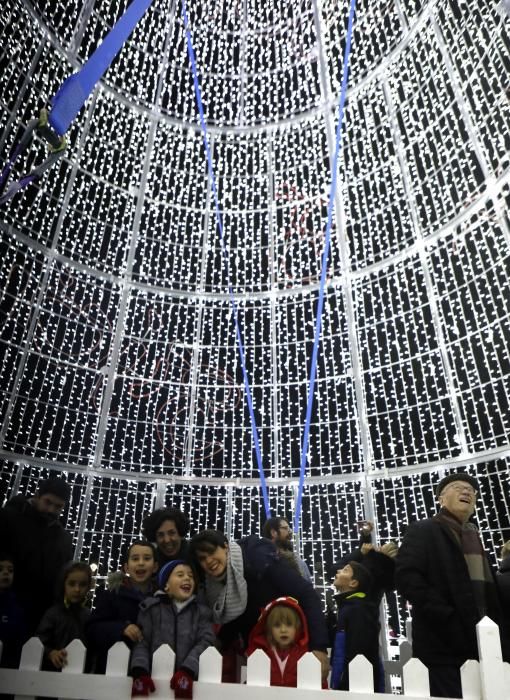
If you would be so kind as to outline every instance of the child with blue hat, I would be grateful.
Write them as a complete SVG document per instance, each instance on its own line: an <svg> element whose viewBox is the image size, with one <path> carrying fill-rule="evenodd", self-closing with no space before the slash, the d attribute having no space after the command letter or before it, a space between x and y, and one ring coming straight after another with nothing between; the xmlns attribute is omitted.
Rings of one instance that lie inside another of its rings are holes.
<svg viewBox="0 0 510 700"><path fill-rule="evenodd" d="M170 686L176 698L192 698L193 681L198 678L199 658L202 652L214 643L215 637L213 630L211 609L197 600L195 593L196 587L196 577L192 567L182 559L169 562L162 567L158 575L158 583L159 589L153 597L146 598L141 605L137 623L142 632L143 639L135 645L132 652L130 666L133 682L132 695L148 696L155 688L150 673L153 652L163 644L169 644L176 654L174 669L170 670Z"/></svg>

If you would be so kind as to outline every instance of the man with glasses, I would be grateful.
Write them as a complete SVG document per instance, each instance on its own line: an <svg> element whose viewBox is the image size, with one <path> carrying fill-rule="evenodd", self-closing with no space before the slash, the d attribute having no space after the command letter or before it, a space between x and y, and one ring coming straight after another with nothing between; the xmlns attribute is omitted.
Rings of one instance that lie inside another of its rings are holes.
<svg viewBox="0 0 510 700"><path fill-rule="evenodd" d="M431 696L457 698L462 697L460 668L467 659L478 659L476 623L486 615L499 624L504 648L506 643L501 625L503 620L496 583L476 526L470 520L475 511L478 483L470 474L453 472L441 480L436 489L440 510L434 517L413 523L409 526L399 551L396 562L397 589L412 605L412 634L413 656L419 658L429 669Z"/></svg>
<svg viewBox="0 0 510 700"><path fill-rule="evenodd" d="M272 541L279 551L283 558L288 559L290 563L298 569L301 574L307 581L312 582L311 574L305 561L298 556L293 550L293 546L292 531L289 523L286 519L278 517L272 517L267 520L264 525L262 531L262 536Z"/></svg>

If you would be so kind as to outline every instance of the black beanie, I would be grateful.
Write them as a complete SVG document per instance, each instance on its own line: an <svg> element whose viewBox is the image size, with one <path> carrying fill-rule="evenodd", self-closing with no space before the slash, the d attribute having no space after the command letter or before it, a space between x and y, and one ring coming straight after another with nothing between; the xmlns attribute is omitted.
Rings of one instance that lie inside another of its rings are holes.
<svg viewBox="0 0 510 700"><path fill-rule="evenodd" d="M71 493L71 488L63 478L54 477L41 481L38 486L38 495L41 496L47 494L51 494L63 500L67 503L69 500Z"/></svg>
<svg viewBox="0 0 510 700"><path fill-rule="evenodd" d="M436 488L436 497L439 498L441 493L447 485L455 481L465 482L472 486L475 491L479 492L479 486L477 480L473 477L468 474L464 473L451 473L442 479L439 483Z"/></svg>

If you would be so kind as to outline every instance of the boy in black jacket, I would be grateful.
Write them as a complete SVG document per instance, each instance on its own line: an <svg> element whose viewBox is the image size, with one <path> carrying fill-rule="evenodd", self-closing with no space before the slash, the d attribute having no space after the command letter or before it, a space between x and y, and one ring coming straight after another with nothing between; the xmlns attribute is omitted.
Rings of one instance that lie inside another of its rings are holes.
<svg viewBox="0 0 510 700"><path fill-rule="evenodd" d="M378 606L366 596L370 591L372 576L367 568L355 561L351 561L337 572L333 585L338 591L336 598L338 609L337 629L332 654L330 687L334 689L349 690L349 664L359 653L372 663L374 671L374 688L376 692L384 692L384 678L379 657L379 631Z"/></svg>
<svg viewBox="0 0 510 700"><path fill-rule="evenodd" d="M140 603L154 591L153 577L157 569L155 549L152 544L144 540L135 540L128 548L121 572L114 572L108 576L108 588L98 594L96 606L87 625L86 630L89 646L95 654L95 673L105 673L108 651L117 641L124 641L130 648L142 638L141 631L137 624Z"/></svg>

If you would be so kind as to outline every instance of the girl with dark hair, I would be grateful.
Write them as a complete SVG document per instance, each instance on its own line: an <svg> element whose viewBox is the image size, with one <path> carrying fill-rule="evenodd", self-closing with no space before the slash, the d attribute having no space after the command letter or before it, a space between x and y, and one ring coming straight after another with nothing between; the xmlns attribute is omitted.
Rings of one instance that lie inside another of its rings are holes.
<svg viewBox="0 0 510 700"><path fill-rule="evenodd" d="M85 607L88 594L92 586L92 570L88 564L74 561L68 564L63 571L60 590L61 601L47 610L42 619L36 633L45 647L45 661L50 663L44 665L51 670L62 669L67 663L67 652L65 648L73 639L79 639L85 644L84 628L91 611Z"/></svg>

